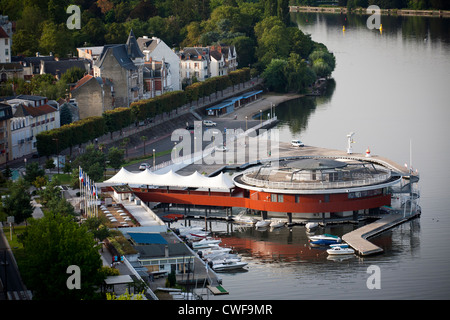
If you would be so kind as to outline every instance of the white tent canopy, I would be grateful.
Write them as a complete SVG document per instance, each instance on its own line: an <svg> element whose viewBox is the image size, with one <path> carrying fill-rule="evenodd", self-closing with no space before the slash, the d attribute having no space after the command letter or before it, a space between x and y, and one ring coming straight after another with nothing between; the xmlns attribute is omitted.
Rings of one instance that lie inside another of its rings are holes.
<svg viewBox="0 0 450 320"><path fill-rule="evenodd" d="M183 176L176 173L171 170L164 174L157 174L147 169L141 172L137 173L130 172L122 167L117 174L104 182L108 184L146 185L170 187L193 188L220 189L226 189L228 190L235 187L234 183L228 175L221 173L214 177L207 177L196 171L192 174L187 176Z"/></svg>

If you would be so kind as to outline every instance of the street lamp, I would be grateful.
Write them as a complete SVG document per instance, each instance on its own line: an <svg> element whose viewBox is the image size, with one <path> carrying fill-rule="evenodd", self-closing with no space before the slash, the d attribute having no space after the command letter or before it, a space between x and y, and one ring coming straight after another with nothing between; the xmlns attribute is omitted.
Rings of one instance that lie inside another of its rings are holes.
<svg viewBox="0 0 450 320"><path fill-rule="evenodd" d="M260 123L262 123L262 110L260 110Z"/></svg>
<svg viewBox="0 0 450 320"><path fill-rule="evenodd" d="M54 138L51 140L56 141L57 151L57 168L58 176L60 172L59 171L59 140L58 138Z"/></svg>
<svg viewBox="0 0 450 320"><path fill-rule="evenodd" d="M246 122L246 132L248 129L247 122L248 116L245 116Z"/></svg>
<svg viewBox="0 0 450 320"><path fill-rule="evenodd" d="M153 168L155 168L155 162L156 164L155 160L156 162L155 155L155 149L153 149Z"/></svg>

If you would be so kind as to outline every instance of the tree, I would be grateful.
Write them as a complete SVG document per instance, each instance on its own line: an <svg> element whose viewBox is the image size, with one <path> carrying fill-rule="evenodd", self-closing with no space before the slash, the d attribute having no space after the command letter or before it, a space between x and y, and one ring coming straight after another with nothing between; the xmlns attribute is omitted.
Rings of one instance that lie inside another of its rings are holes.
<svg viewBox="0 0 450 320"><path fill-rule="evenodd" d="M103 171L105 170L105 161L106 159L104 154L92 144L89 144L86 148L84 153L76 158L73 162L74 167L80 166L83 170L92 180L96 181L100 181L103 175Z"/></svg>
<svg viewBox="0 0 450 320"><path fill-rule="evenodd" d="M79 80L85 76L86 71L78 67L71 67L61 76L61 80L65 81L68 84L74 84Z"/></svg>
<svg viewBox="0 0 450 320"><path fill-rule="evenodd" d="M37 162L33 162L28 164L27 164L25 168L25 174L24 178L25 180L28 184L32 184L36 179L37 177L41 176L45 176L45 172L44 169L39 168L39 164Z"/></svg>
<svg viewBox="0 0 450 320"><path fill-rule="evenodd" d="M146 141L148 140L147 136L141 136L140 139L143 143L144 145L144 156L146 155L145 144L146 146Z"/></svg>
<svg viewBox="0 0 450 320"><path fill-rule="evenodd" d="M28 190L28 186L26 182L21 178L15 182L10 182L9 190L9 194L5 198L1 204L1 210L5 216L14 216L15 220L15 223L19 224L23 222L32 216L34 209L31 203L31 196Z"/></svg>
<svg viewBox="0 0 450 320"><path fill-rule="evenodd" d="M44 213L44 217L39 219L31 219L28 227L21 240L24 247L24 253L27 258L23 262L21 272L28 287L33 290L33 298L37 300L91 300L99 298L99 288L105 278L103 272L101 272L102 262L93 236L84 225L80 225L74 221L72 217L62 215L55 213ZM78 266L81 276L80 289L74 290L68 289L68 266Z"/></svg>
<svg viewBox="0 0 450 320"><path fill-rule="evenodd" d="M262 74L263 78L264 78L265 84L271 91L282 92L286 92L287 81L285 72L287 64L288 64L286 60L280 59L273 59Z"/></svg>
<svg viewBox="0 0 450 320"><path fill-rule="evenodd" d="M124 154L123 150L119 149L116 147L111 147L108 152L108 156L107 157L109 161L110 166L116 170L119 169L124 162Z"/></svg>
<svg viewBox="0 0 450 320"><path fill-rule="evenodd" d="M52 52L57 55L61 57L65 57L70 51L73 46L71 37L65 24L56 24L53 22L48 20L43 23L43 28L41 36L39 40L39 46L41 50L46 53Z"/></svg>
<svg viewBox="0 0 450 320"><path fill-rule="evenodd" d="M63 126L63 125L72 123L73 119L72 118L72 114L66 102L61 106L60 111L60 125Z"/></svg>

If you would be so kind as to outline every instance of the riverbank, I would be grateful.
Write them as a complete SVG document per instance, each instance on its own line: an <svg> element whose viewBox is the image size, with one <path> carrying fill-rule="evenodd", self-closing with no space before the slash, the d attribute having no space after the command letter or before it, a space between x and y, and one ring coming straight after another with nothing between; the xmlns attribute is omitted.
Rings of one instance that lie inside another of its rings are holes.
<svg viewBox="0 0 450 320"><path fill-rule="evenodd" d="M444 10L424 10L402 9L380 9L380 13L383 15L411 16L420 16L446 18L450 18L450 11ZM365 8L357 8L349 10L345 7L319 7L297 6L290 6L290 12L307 12L326 13L345 14L349 13L358 14L368 15L373 13L367 13Z"/></svg>

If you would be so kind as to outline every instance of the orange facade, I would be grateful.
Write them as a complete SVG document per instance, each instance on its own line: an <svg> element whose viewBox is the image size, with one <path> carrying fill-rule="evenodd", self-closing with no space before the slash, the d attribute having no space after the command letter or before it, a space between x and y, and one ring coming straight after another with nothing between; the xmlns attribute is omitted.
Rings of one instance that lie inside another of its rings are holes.
<svg viewBox="0 0 450 320"><path fill-rule="evenodd" d="M338 212L362 210L380 207L386 205L391 205L391 195L381 193L377 195L355 198L349 198L348 193L334 194L314 194L310 195L306 194L295 195L291 194L274 194L250 190L243 190L239 189L230 193L226 192L190 191L185 190L143 189L134 189L135 193L142 201L181 204L226 207L238 207L251 209L259 211L302 213Z"/></svg>

